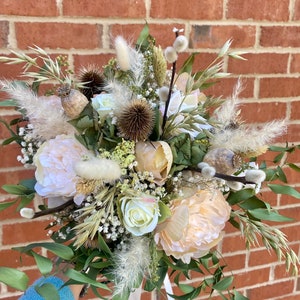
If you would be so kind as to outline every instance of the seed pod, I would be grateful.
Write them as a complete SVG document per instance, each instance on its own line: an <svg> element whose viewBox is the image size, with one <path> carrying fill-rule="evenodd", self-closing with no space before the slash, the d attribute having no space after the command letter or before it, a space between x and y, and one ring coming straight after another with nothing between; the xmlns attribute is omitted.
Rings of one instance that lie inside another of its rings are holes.
<svg viewBox="0 0 300 300"><path fill-rule="evenodd" d="M65 85L58 89L58 93L61 98L61 103L66 115L71 119L77 118L89 102L85 95L83 95L80 91L73 89L71 89L69 85Z"/></svg>
<svg viewBox="0 0 300 300"><path fill-rule="evenodd" d="M217 173L225 174L230 175L236 172L241 165L242 161L240 156L236 154L232 151L228 149L224 148L218 148L208 151L203 160L203 161L207 163L211 166L215 168Z"/></svg>

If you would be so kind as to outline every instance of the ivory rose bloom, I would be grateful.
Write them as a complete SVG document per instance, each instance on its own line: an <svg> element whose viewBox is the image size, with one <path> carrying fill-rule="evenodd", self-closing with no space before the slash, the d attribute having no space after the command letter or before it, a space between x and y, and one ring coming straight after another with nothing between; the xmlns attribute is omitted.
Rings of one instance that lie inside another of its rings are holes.
<svg viewBox="0 0 300 300"><path fill-rule="evenodd" d="M146 171L151 172L154 178L154 182L159 185L163 185L170 171L172 165L173 159L172 151L170 147L167 143L162 141L156 142L138 142L136 145L135 152L137 164L136 171Z"/></svg>
<svg viewBox="0 0 300 300"><path fill-rule="evenodd" d="M131 233L136 236L140 236L153 231L157 225L158 222L159 212L158 200L154 197L150 195L146 194L142 194L135 196L125 196L120 199L121 204L120 208L122 213L124 226Z"/></svg>
<svg viewBox="0 0 300 300"><path fill-rule="evenodd" d="M181 260L185 263L189 263L192 258L199 258L204 255L222 239L222 230L230 216L231 209L220 191L200 190L190 197L182 200L173 200L171 204L171 217L157 226L156 232L154 238L159 248L163 249L169 257L171 255Z"/></svg>
<svg viewBox="0 0 300 300"><path fill-rule="evenodd" d="M73 168L74 163L81 159L82 156L89 154L85 147L78 142L73 136L63 135L58 135L56 138L46 141L38 150L34 157L34 163L36 167L35 175L37 182L35 186L35 189L39 195L46 197L71 197L75 195L76 191L76 183L77 177Z"/></svg>
<svg viewBox="0 0 300 300"><path fill-rule="evenodd" d="M101 118L103 118L110 114L113 110L113 99L112 94L104 93L96 95L94 98L90 99L92 100L92 107L96 110L100 117Z"/></svg>

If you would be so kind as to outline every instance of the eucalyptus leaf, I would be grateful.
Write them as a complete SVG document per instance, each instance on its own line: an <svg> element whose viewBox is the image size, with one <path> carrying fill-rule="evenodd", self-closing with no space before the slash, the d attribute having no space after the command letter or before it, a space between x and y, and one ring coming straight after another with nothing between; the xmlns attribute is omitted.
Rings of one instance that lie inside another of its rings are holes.
<svg viewBox="0 0 300 300"><path fill-rule="evenodd" d="M211 287L216 290L221 291L225 290L229 288L233 281L234 276L228 276L230 277L226 277L219 281L215 284Z"/></svg>
<svg viewBox="0 0 300 300"><path fill-rule="evenodd" d="M232 300L248 300L250 299L244 296L240 293L238 291L234 290L233 295L234 295L234 299Z"/></svg>
<svg viewBox="0 0 300 300"><path fill-rule="evenodd" d="M13 99L7 99L3 101L0 101L0 107L6 107L17 106L17 101Z"/></svg>
<svg viewBox="0 0 300 300"><path fill-rule="evenodd" d="M255 191L252 189L245 189L235 192L231 192L227 198L228 203L231 205L237 204L244 201L249 199L253 196L255 195Z"/></svg>
<svg viewBox="0 0 300 300"><path fill-rule="evenodd" d="M28 276L23 272L16 269L5 267L0 267L0 282L2 282L7 285L15 289L23 291L27 289L29 280Z"/></svg>
<svg viewBox="0 0 300 300"><path fill-rule="evenodd" d="M45 284L35 286L35 289L38 294L43 297L44 300L60 300L60 297L56 287L53 284L49 283L43 283Z"/></svg>
<svg viewBox="0 0 300 300"><path fill-rule="evenodd" d="M15 201L6 202L2 203L0 203L0 211L4 210L9 207L15 204L16 203L16 199Z"/></svg>
<svg viewBox="0 0 300 300"><path fill-rule="evenodd" d="M92 279L86 275L80 272L73 269L68 269L65 273L65 275L74 280L80 283L93 285L93 286L104 289L110 291L106 284L102 283Z"/></svg>
<svg viewBox="0 0 300 300"><path fill-rule="evenodd" d="M255 218L261 220L265 220L277 222L284 222L293 221L293 219L282 215L277 212L276 210L272 210L268 209L258 208L259 209L248 210L248 213Z"/></svg>
<svg viewBox="0 0 300 300"><path fill-rule="evenodd" d="M33 251L32 250L32 254L36 262L37 266L40 271L42 275L48 275L51 271L53 266L52 261L48 258L45 257L38 254Z"/></svg>
<svg viewBox="0 0 300 300"><path fill-rule="evenodd" d="M297 190L290 186L281 185L277 184L268 184L268 186L274 193L279 194L284 194L289 195L298 199L300 199L300 194Z"/></svg>
<svg viewBox="0 0 300 300"><path fill-rule="evenodd" d="M28 245L24 247L18 247L12 248L22 253L26 253L30 255L31 255L31 250L38 247L41 247L46 249L58 256L66 260L71 260L74 255L73 251L70 247L60 244L48 242L44 242L40 243L33 243Z"/></svg>

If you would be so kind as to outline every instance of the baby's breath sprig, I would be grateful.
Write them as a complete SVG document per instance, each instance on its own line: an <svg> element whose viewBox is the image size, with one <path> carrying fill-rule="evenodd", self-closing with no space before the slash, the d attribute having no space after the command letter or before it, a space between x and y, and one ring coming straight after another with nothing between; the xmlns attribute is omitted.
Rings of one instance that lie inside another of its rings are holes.
<svg viewBox="0 0 300 300"><path fill-rule="evenodd" d="M238 218L239 222L240 229L243 236L245 237L247 250L252 246L256 246L259 245L258 236L260 236L264 245L268 250L273 249L277 256L280 262L284 256L287 271L291 271L291 275L298 276L298 269L300 262L298 257L295 252L291 249L287 243L287 239L284 233L275 227L269 225L258 220L253 219L249 218L241 211L232 211L231 214L233 218Z"/></svg>

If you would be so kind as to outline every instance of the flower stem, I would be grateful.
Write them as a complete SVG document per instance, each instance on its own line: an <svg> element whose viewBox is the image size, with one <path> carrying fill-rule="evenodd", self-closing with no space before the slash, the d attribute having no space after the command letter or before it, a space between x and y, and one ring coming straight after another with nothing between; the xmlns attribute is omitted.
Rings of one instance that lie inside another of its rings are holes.
<svg viewBox="0 0 300 300"><path fill-rule="evenodd" d="M74 202L73 199L71 199L69 200L63 204L59 206L51 208L37 212L35 212L35 213L32 219L33 219L47 215L55 213L61 211L66 208L70 206L75 203Z"/></svg>

